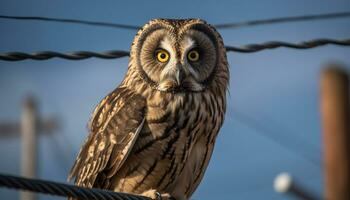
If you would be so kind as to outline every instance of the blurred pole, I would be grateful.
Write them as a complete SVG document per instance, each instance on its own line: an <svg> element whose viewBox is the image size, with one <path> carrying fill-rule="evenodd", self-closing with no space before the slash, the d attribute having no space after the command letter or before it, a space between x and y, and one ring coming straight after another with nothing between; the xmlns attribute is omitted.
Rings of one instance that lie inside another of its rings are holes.
<svg viewBox="0 0 350 200"><path fill-rule="evenodd" d="M324 152L325 176L325 199L330 200L350 200L350 127L349 123L350 118L349 113L349 79L346 71L339 67L333 65L323 71L321 83L321 105L323 129Z"/></svg>
<svg viewBox="0 0 350 200"><path fill-rule="evenodd" d="M21 118L21 134L22 138L21 161L21 172L24 177L33 178L37 177L36 176L37 150L37 142L38 122L38 118L37 113L38 115L36 104L32 97L27 97L24 102L22 115ZM28 192L21 192L21 200L35 200L36 198L34 193Z"/></svg>
<svg viewBox="0 0 350 200"><path fill-rule="evenodd" d="M313 194L309 191L300 185L295 182L290 174L286 173L282 173L277 176L276 177L274 181L274 187L275 191L280 193L293 195L294 196L299 198L297 199L310 200L319 200L320 198Z"/></svg>

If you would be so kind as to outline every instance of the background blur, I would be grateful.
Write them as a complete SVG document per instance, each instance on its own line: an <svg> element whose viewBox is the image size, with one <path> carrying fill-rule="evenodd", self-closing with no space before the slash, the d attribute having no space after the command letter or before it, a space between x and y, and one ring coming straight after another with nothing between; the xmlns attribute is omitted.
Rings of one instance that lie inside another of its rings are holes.
<svg viewBox="0 0 350 200"><path fill-rule="evenodd" d="M225 122L217 141L215 151L203 181L193 197L195 200L224 199L291 199L274 191L272 185L275 176L281 172L290 172L302 184L320 196L323 190L322 159L322 147L319 106L319 81L320 71L325 64L334 61L350 66L350 47L328 46L307 50L295 50L282 48L249 54L235 53L227 53L231 69L230 94L228 98L228 108ZM128 57L110 60L92 59L73 61L58 59L43 61L0 62L0 122L17 122L20 118L23 97L31 93L39 100L40 114L44 117L56 116L60 121L60 129L52 134L41 134L39 141L39 178L64 182L80 147L87 134L86 124L95 105L109 92L119 84L127 69ZM329 0L317 1L294 0L284 1L276 0L254 1L250 0L240 1L132 1L38 1L0 0L0 15L38 16L79 19L137 25L141 25L153 18L202 18L213 24L277 17L350 11L350 0ZM31 52L43 50L66 51L84 50L99 51L117 49L128 51L136 31L79 25L46 22L5 20L0 19L0 52L17 51ZM260 26L229 30L219 30L226 44L236 46L273 40L296 42L319 38L332 38L336 39L349 38L350 32L350 18ZM20 137L0 137L0 172L20 175ZM20 195L15 191L0 188L0 199L18 199ZM59 199L49 196L40 196L41 199Z"/></svg>

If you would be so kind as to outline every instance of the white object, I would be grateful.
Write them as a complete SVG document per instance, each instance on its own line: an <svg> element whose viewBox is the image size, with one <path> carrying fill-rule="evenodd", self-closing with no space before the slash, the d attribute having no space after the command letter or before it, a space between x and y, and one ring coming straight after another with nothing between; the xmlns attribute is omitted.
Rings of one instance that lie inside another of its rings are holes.
<svg viewBox="0 0 350 200"><path fill-rule="evenodd" d="M276 192L283 193L289 192L292 186L292 179L291 175L285 172L280 174L275 178L274 183L274 188Z"/></svg>

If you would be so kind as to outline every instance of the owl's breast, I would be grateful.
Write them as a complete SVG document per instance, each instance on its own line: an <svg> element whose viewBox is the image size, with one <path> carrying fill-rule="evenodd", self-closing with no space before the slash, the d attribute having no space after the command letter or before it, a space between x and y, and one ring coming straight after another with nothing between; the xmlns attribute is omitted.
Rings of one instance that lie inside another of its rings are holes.
<svg viewBox="0 0 350 200"><path fill-rule="evenodd" d="M221 103L213 102L215 97L201 94L194 93L192 94L182 94L174 96L163 96L156 94L148 101L146 121L129 157L126 162L125 168L121 170L125 180L128 185L118 184L118 190L122 191L140 193L151 188L155 188L159 191L170 192L175 188L181 174L184 169L194 172L189 174L188 180L195 180L195 176L198 176L198 172L195 172L198 167L202 166L203 160L207 159L201 155L195 156L195 161L188 161L193 147L196 142L203 140L205 141L214 139L221 125L222 114L218 114L221 109L217 107ZM186 167L186 163L192 163L191 165ZM186 182L185 186L190 184Z"/></svg>
<svg viewBox="0 0 350 200"><path fill-rule="evenodd" d="M192 96L188 94L179 94L175 95L168 95L158 96L156 95L148 101L146 120L148 125L153 136L156 137L166 134L165 131L169 131L171 129L175 129L179 130L183 128L186 122L191 116L193 110L196 110L195 107L198 107L198 104L192 101ZM163 130L160 126L168 127L168 130Z"/></svg>

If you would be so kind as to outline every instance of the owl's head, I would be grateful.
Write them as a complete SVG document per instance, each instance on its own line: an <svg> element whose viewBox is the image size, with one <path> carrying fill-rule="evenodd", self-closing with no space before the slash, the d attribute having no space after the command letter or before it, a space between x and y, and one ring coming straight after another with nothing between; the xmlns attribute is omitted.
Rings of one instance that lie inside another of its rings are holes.
<svg viewBox="0 0 350 200"><path fill-rule="evenodd" d="M219 73L224 70L228 80L228 74L226 52L221 38L218 32L204 21L197 19L178 20L166 19L155 19L146 24L137 34L133 42L131 50L130 66L135 69L140 77L154 88L160 91L169 92L179 92L183 91L190 92L199 92L204 90L215 81L215 77L220 76Z"/></svg>

